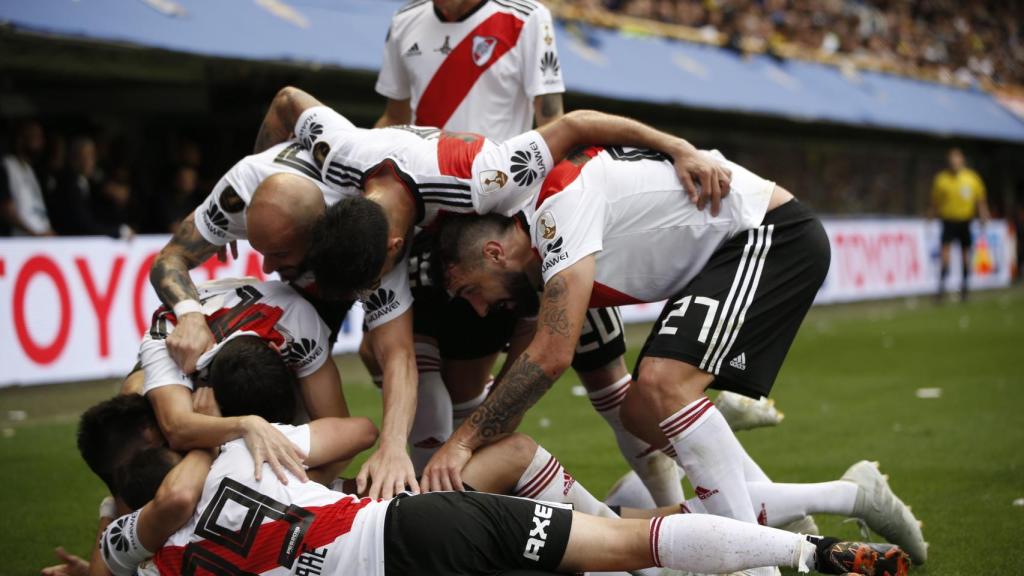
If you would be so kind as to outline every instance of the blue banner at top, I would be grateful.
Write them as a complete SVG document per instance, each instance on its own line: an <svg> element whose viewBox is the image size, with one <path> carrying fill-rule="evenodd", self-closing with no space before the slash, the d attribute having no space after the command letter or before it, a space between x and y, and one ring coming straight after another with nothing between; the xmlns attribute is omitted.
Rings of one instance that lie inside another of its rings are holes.
<svg viewBox="0 0 1024 576"><path fill-rule="evenodd" d="M693 108L784 117L801 122L826 122L944 136L1024 142L1024 123L982 90L958 88L875 72L844 73L835 67L811 62L775 59L760 55L744 57L724 49L661 38L629 36L614 30L588 29L584 37L557 30L563 72L568 90L610 98L681 105ZM17 0L0 3L0 20L19 30L137 45L219 57L280 61L370 71L379 69L389 19L401 2L378 0Z"/></svg>

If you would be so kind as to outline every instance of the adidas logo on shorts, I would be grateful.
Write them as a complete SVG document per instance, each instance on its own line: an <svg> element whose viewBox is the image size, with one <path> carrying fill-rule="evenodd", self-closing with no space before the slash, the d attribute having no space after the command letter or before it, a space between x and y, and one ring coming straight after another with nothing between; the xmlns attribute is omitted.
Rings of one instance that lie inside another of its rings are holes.
<svg viewBox="0 0 1024 576"><path fill-rule="evenodd" d="M745 353L742 353L732 359L729 364L734 368L739 369L737 370L745 371L746 365Z"/></svg>

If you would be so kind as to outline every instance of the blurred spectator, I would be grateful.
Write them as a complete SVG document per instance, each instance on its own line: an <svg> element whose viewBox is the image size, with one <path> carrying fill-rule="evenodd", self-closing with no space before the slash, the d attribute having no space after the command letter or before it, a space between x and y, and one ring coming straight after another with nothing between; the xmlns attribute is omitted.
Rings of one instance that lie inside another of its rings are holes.
<svg viewBox="0 0 1024 576"><path fill-rule="evenodd" d="M181 165L172 174L170 189L156 197L156 206L151 213L153 217L159 220L158 224L160 232L168 232L173 233L183 218L188 214L205 199L204 190L199 187L199 178L197 168L191 165Z"/></svg>
<svg viewBox="0 0 1024 576"><path fill-rule="evenodd" d="M118 204L116 197L123 193L122 189L112 191L113 200L100 198L102 186L98 179L95 141L88 137L80 136L71 141L68 158L68 168L59 179L54 194L47 200L56 231L62 235L105 235L113 237L123 237L131 234L131 230L122 223L114 222L117 218L97 217L96 208L104 209L105 205L117 208Z"/></svg>
<svg viewBox="0 0 1024 576"><path fill-rule="evenodd" d="M960 244L962 259L962 272L961 299L966 300L968 292L968 280L971 267L971 257L972 237L970 226L972 220L980 215L983 227L990 218L987 206L985 186L978 174L966 166L964 155L959 148L952 148L947 155L948 168L936 175L933 185L931 206L929 212L930 217L938 216L942 221L941 244L941 261L938 297L940 301L944 295L946 278L949 272L951 243L956 242Z"/></svg>
<svg viewBox="0 0 1024 576"><path fill-rule="evenodd" d="M66 168L67 147L66 140L63 135L52 133L46 138L46 153L45 158L39 166L39 179L43 192L44 198L51 198L56 191L59 179Z"/></svg>
<svg viewBox="0 0 1024 576"><path fill-rule="evenodd" d="M10 234L40 236L53 235L42 190L33 167L39 160L43 152L45 143L43 131L39 123L33 120L28 120L19 123L16 127L12 154L5 156L2 163L3 174L0 175L5 184L0 196L0 214Z"/></svg>
<svg viewBox="0 0 1024 576"><path fill-rule="evenodd" d="M810 57L844 56L860 64L916 75L925 74L946 82L973 84L981 80L1002 84L1024 84L1024 3L993 0L958 2L954 0L924 0L913 2L902 0L562 0L562 4L573 5L586 10L610 10L630 16L672 23L698 30L705 39L737 51L767 51L771 53L795 53Z"/></svg>

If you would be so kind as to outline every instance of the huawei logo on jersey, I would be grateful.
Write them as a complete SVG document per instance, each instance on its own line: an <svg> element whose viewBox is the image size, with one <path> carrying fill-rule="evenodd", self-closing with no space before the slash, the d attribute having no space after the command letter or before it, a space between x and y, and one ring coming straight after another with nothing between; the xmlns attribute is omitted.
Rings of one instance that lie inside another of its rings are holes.
<svg viewBox="0 0 1024 576"><path fill-rule="evenodd" d="M474 63L479 67L483 67L491 58L497 43L497 39L489 36L473 36L473 46L472 55Z"/></svg>
<svg viewBox="0 0 1024 576"><path fill-rule="evenodd" d="M540 63L540 69L543 75L559 76L560 68L558 57L551 51L547 51L543 56Z"/></svg>
<svg viewBox="0 0 1024 576"><path fill-rule="evenodd" d="M227 218L217 205L212 203L204 212L204 217L207 223L217 235L224 237L228 223L228 219Z"/></svg>
<svg viewBox="0 0 1024 576"><path fill-rule="evenodd" d="M546 248L546 254L558 254L562 252L563 246L563 238L559 237L554 241L548 244Z"/></svg>
<svg viewBox="0 0 1024 576"><path fill-rule="evenodd" d="M545 249L545 258L542 264L542 273L555 266L561 262L567 260L569 256L568 252L563 252L564 244L562 237L558 237L553 241L548 243Z"/></svg>
<svg viewBox="0 0 1024 576"><path fill-rule="evenodd" d="M521 186L529 186L537 179L537 172L532 168L531 157L527 152L521 150L516 152L511 159L511 169L514 181Z"/></svg>
<svg viewBox="0 0 1024 576"><path fill-rule="evenodd" d="M315 340L307 338L302 339L291 342L286 348L283 353L284 361L294 369L298 370L307 366L315 360L320 355L320 351Z"/></svg>
<svg viewBox="0 0 1024 576"><path fill-rule="evenodd" d="M322 124L313 121L309 126L303 138L303 145L306 149L310 149L313 147L313 143L322 135L324 130Z"/></svg>
<svg viewBox="0 0 1024 576"><path fill-rule="evenodd" d="M393 311L398 308L400 304L397 299L394 291L380 287L362 302L367 315L367 322L372 322L388 313Z"/></svg>

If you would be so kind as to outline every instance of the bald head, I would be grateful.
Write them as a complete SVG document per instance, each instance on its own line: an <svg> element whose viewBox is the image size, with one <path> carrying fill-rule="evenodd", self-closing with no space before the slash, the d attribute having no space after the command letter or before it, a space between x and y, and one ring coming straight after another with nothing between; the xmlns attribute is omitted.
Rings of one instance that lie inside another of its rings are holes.
<svg viewBox="0 0 1024 576"><path fill-rule="evenodd" d="M264 272L269 273L276 271L285 279L293 279L302 273L301 265L309 245L311 231L318 218L325 212L325 203L319 187L307 178L291 174L279 173L266 178L255 191L246 212L247 230L250 244L264 256Z"/></svg>

